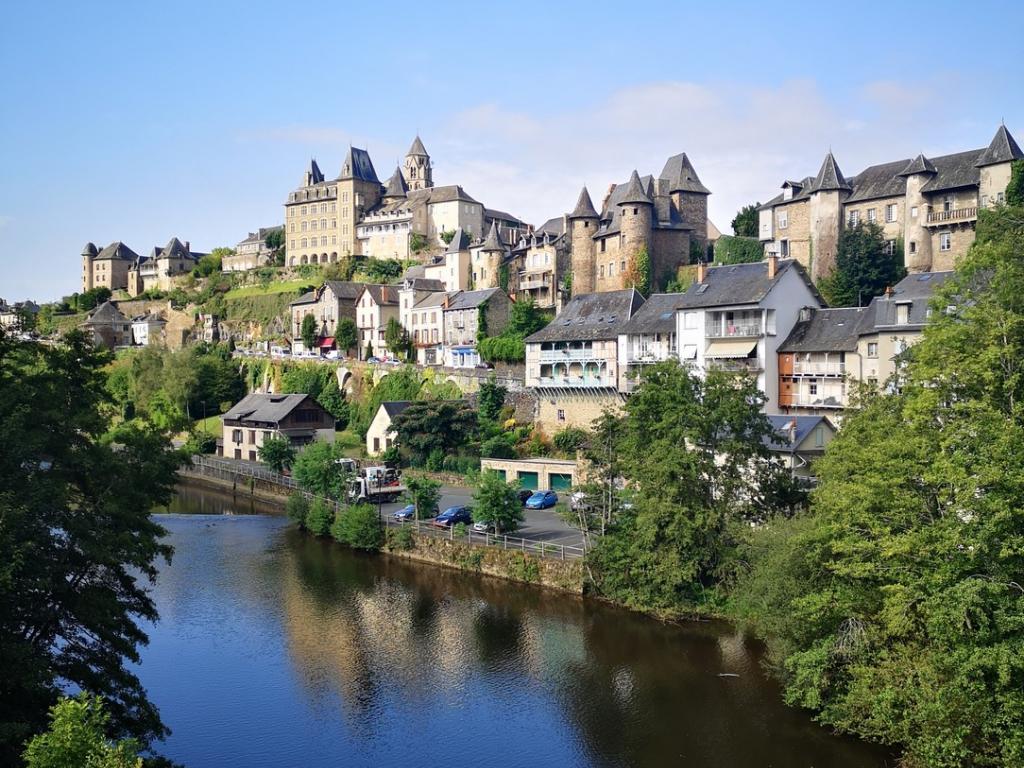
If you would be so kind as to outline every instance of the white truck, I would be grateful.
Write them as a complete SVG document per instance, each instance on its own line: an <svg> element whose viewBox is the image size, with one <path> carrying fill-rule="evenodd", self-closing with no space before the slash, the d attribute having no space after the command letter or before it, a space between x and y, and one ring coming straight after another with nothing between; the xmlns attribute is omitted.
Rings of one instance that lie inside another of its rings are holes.
<svg viewBox="0 0 1024 768"><path fill-rule="evenodd" d="M406 493L407 489L401 480L400 473L396 470L383 466L369 466L360 470L349 482L349 501L356 503L388 503L396 501Z"/></svg>

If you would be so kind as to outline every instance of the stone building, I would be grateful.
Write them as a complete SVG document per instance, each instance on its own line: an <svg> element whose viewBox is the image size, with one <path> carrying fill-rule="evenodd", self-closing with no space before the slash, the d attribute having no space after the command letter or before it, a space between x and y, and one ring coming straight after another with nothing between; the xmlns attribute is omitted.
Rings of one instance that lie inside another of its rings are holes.
<svg viewBox="0 0 1024 768"><path fill-rule="evenodd" d="M509 290L516 299L532 299L537 306L543 309L557 310L561 308L562 298L565 292L564 280L569 271L569 240L567 236L568 224L566 216L548 220L534 232L524 235L512 249L509 259Z"/></svg>
<svg viewBox="0 0 1024 768"><path fill-rule="evenodd" d="M99 251L92 241L86 244L81 255L83 260L82 285L83 292L99 287L105 287L112 291L126 289L128 285L128 273L132 266L141 257L120 241L115 241Z"/></svg>
<svg viewBox="0 0 1024 768"><path fill-rule="evenodd" d="M470 246L472 281L473 289L484 289L501 288L506 291L508 286L501 286L502 267L506 262L509 250L499 234L496 222L492 224L487 236L483 241Z"/></svg>
<svg viewBox="0 0 1024 768"><path fill-rule="evenodd" d="M293 354L305 351L302 336L302 322L307 315L313 316L316 322L318 343L328 342L324 348L329 349L335 346L334 339L339 321L344 317L356 321L356 303L363 289L364 284L344 281L326 281L320 287L303 295L289 305L292 345Z"/></svg>
<svg viewBox="0 0 1024 768"><path fill-rule="evenodd" d="M89 313L81 328L90 336L95 344L110 349L132 345L132 324L130 319L120 312L116 305L108 300Z"/></svg>
<svg viewBox="0 0 1024 768"><path fill-rule="evenodd" d="M155 246L147 257L137 257L128 272L126 288L129 295L136 296L150 289L168 290L172 288L176 279L191 273L199 261L206 253L192 252L189 241L182 242L175 236L164 246Z"/></svg>
<svg viewBox="0 0 1024 768"><path fill-rule="evenodd" d="M499 336L509 322L511 303L507 295L497 287L480 290L464 291L449 297L443 308L444 342L443 351L445 366L460 368L473 367L481 362L476 346L481 332L487 336ZM484 322L483 328L480 322L482 317Z"/></svg>
<svg viewBox="0 0 1024 768"><path fill-rule="evenodd" d="M357 354L361 360L371 357L386 358L389 353L386 343L386 328L391 319L400 320L399 286L368 284L363 286L356 303L356 323L359 331L360 347Z"/></svg>
<svg viewBox="0 0 1024 768"><path fill-rule="evenodd" d="M831 151L827 154L816 176L784 181L781 193L760 208L759 237L768 253L801 261L816 281L834 269L841 228L867 221L881 226L889 250L902 246L906 265L911 272L950 271L973 242L978 209L1003 203L1013 161L1023 158L1024 153L1004 125L1000 126L988 147L943 156L906 158L869 167L854 177L845 177Z"/></svg>
<svg viewBox="0 0 1024 768"><path fill-rule="evenodd" d="M283 229L282 225L264 228L260 228L255 232L249 232L246 238L239 242L234 249L234 254L222 257L222 271L227 272L251 270L268 265L274 252L266 243L268 236Z"/></svg>
<svg viewBox="0 0 1024 768"><path fill-rule="evenodd" d="M645 176L641 178L635 169L627 183L612 185L598 213L586 188L582 189L575 208L568 216L573 293L585 294L595 292L621 290L629 285L635 259L643 250L649 255L651 284L657 286L675 277L678 267L690 263L691 242L703 251L707 240L707 198L710 192L701 182L688 157L683 153L669 158L659 177Z"/></svg>
<svg viewBox="0 0 1024 768"><path fill-rule="evenodd" d="M335 442L335 418L312 397L306 394L272 394L254 393L246 396L222 416L222 439L218 441L218 453L224 457L258 462L260 449L267 440L276 437L284 437L295 447L301 448L315 441Z"/></svg>

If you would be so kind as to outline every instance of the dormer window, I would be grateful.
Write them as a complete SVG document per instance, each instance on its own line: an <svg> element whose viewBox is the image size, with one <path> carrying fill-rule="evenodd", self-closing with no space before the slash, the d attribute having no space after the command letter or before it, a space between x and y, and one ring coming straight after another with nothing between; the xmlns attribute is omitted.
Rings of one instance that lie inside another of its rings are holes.
<svg viewBox="0 0 1024 768"><path fill-rule="evenodd" d="M900 325L905 325L909 323L910 319L911 302L901 302L896 304L896 323Z"/></svg>

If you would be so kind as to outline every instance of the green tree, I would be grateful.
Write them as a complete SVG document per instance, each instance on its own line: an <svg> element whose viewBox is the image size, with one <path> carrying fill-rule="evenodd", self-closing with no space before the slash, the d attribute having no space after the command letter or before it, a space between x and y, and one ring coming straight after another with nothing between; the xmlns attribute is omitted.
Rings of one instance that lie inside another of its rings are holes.
<svg viewBox="0 0 1024 768"><path fill-rule="evenodd" d="M309 502L305 494L301 492L295 491L288 496L286 503L286 513L289 519L297 523L301 529L305 529L307 517L309 512Z"/></svg>
<svg viewBox="0 0 1024 768"><path fill-rule="evenodd" d="M134 421L112 429L109 419L114 409L105 387L103 370L110 360L81 333L73 330L57 347L17 341L0 332L0 430L10 437L0 454L0 670L0 764L13 764L28 735L44 729L48 710L67 687L90 689L105 699L111 716L111 735L135 735L143 745L166 732L129 663L138 661L138 646L147 640L139 622L158 618L149 585L157 577L156 559L171 557L171 547L160 542L164 532L149 511L170 501L180 460L167 439L145 423Z"/></svg>
<svg viewBox="0 0 1024 768"><path fill-rule="evenodd" d="M365 504L349 506L341 512L331 527L331 534L338 541L356 549L368 551L377 551L384 543L384 528L379 519L377 511L373 506Z"/></svg>
<svg viewBox="0 0 1024 768"><path fill-rule="evenodd" d="M836 268L833 274L819 281L819 289L830 306L866 306L874 297L882 294L886 288L894 285L906 275L902 247L893 246L889 254L880 224L860 221L856 226L844 228L840 236L836 259Z"/></svg>
<svg viewBox="0 0 1024 768"><path fill-rule="evenodd" d="M584 498L575 510L581 530L589 541L589 533L598 530L603 534L616 520L617 514L622 507L621 493L625 468L621 447L625 437L625 420L613 411L606 409L592 424L592 430L583 446L583 456L589 467L589 482L579 489Z"/></svg>
<svg viewBox="0 0 1024 768"><path fill-rule="evenodd" d="M305 520L305 528L311 533L316 536L326 536L331 532L331 528L335 520L335 511L332 505L320 498L315 498L310 504Z"/></svg>
<svg viewBox="0 0 1024 768"><path fill-rule="evenodd" d="M747 238L757 238L759 234L759 214L760 202L743 206L730 223L735 236Z"/></svg>
<svg viewBox="0 0 1024 768"><path fill-rule="evenodd" d="M346 317L339 320L335 333L335 338L337 349L347 355L351 351L357 349L358 345L358 329L353 319Z"/></svg>
<svg viewBox="0 0 1024 768"><path fill-rule="evenodd" d="M539 309L532 298L527 297L514 301L510 308L510 315L506 333L524 338L545 327L552 319L550 315Z"/></svg>
<svg viewBox="0 0 1024 768"><path fill-rule="evenodd" d="M421 465L433 451L439 451L444 455L454 454L467 445L477 428L477 414L463 401L421 401L412 403L402 412L394 417L392 426L401 450L409 454L414 464Z"/></svg>
<svg viewBox="0 0 1024 768"><path fill-rule="evenodd" d="M347 479L341 470L337 461L341 456L341 452L334 444L321 441L315 441L304 448L298 455L293 464L292 475L300 487L315 495L338 499L343 498Z"/></svg>
<svg viewBox="0 0 1024 768"><path fill-rule="evenodd" d="M1024 160L1015 160L1011 166L1011 178L1006 189L1005 197L1007 205L1018 207L1024 206Z"/></svg>
<svg viewBox="0 0 1024 768"><path fill-rule="evenodd" d="M79 294L74 294L76 299L75 304L75 309L80 312L86 312L91 310L107 301L111 298L112 294L109 288L103 286L99 286Z"/></svg>
<svg viewBox="0 0 1024 768"><path fill-rule="evenodd" d="M426 519L435 516L441 497L441 483L430 478L418 476L411 476L406 479L407 492L406 499L416 507L416 520Z"/></svg>
<svg viewBox="0 0 1024 768"><path fill-rule="evenodd" d="M763 498L764 483L781 470L763 442L772 430L761 410L763 396L752 379L711 370L702 379L676 361L649 366L642 372L640 386L625 405L626 419L618 457L634 491L631 506L619 508L617 520L594 550L591 563L600 591L631 606L673 613L712 610L717 598L715 586L730 578L735 566L735 550L752 523L763 522L774 512Z"/></svg>
<svg viewBox="0 0 1024 768"><path fill-rule="evenodd" d="M306 313L303 318L300 329L300 333L305 350L315 350L318 334L318 329L315 317L311 314Z"/></svg>
<svg viewBox="0 0 1024 768"><path fill-rule="evenodd" d="M734 237L723 235L714 243L714 259L716 263L727 264L753 263L764 260L764 248L757 238Z"/></svg>
<svg viewBox="0 0 1024 768"><path fill-rule="evenodd" d="M504 405L507 392L506 388L496 383L493 375L481 383L477 397L478 410L481 418L491 420L497 420Z"/></svg>
<svg viewBox="0 0 1024 768"><path fill-rule="evenodd" d="M414 254L418 254L427 249L429 245L429 242L425 236L419 233L413 232L410 237L410 249Z"/></svg>
<svg viewBox="0 0 1024 768"><path fill-rule="evenodd" d="M276 435L265 439L259 450L259 458L272 472L283 473L295 460L296 452L289 439L282 436Z"/></svg>
<svg viewBox="0 0 1024 768"><path fill-rule="evenodd" d="M376 283L389 283L400 278L403 271L402 263L396 259L377 259L372 257L367 259L363 266L362 270L369 281Z"/></svg>
<svg viewBox="0 0 1024 768"><path fill-rule="evenodd" d="M555 448L562 454L571 458L575 458L577 452L586 444L588 435L586 431L582 429L573 427L567 427L554 434L552 441Z"/></svg>
<svg viewBox="0 0 1024 768"><path fill-rule="evenodd" d="M448 231L443 229L440 234L440 238L446 245L450 245L451 241L453 240L457 230Z"/></svg>
<svg viewBox="0 0 1024 768"><path fill-rule="evenodd" d="M385 343L389 350L395 358L407 361L411 355L413 347L411 339L407 331L401 324L397 318L390 317L385 329Z"/></svg>
<svg viewBox="0 0 1024 768"><path fill-rule="evenodd" d="M623 281L627 287L632 287L645 296L650 293L652 282L652 271L650 253L645 245L630 258Z"/></svg>
<svg viewBox="0 0 1024 768"><path fill-rule="evenodd" d="M222 271L222 261L225 256L232 256L235 252L233 249L225 247L219 247L213 249L210 253L202 257L198 260L196 268L202 277L207 277L214 273Z"/></svg>
<svg viewBox="0 0 1024 768"><path fill-rule="evenodd" d="M50 709L50 725L48 730L32 738L26 748L23 756L26 768L142 768L143 762L139 756L140 744L132 739L125 739L115 743L108 739L107 732L110 728L110 718L100 697L83 692L73 698L63 698Z"/></svg>
<svg viewBox="0 0 1024 768"><path fill-rule="evenodd" d="M481 473L479 483L473 495L474 502L473 515L474 522L485 522L492 526L496 534L506 531L513 531L523 519L523 507L518 497L518 484L514 482L506 482L496 471L486 470Z"/></svg>

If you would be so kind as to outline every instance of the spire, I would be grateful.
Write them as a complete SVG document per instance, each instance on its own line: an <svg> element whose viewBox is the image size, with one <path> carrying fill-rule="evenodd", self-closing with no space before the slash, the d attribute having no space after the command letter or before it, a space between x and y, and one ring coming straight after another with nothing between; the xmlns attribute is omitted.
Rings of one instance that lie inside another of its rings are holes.
<svg viewBox="0 0 1024 768"><path fill-rule="evenodd" d="M846 180L839 168L831 151L827 155L811 187L810 192L834 191L839 190L851 191L852 187Z"/></svg>
<svg viewBox="0 0 1024 768"><path fill-rule="evenodd" d="M669 187L669 193L678 192L688 192L700 194L710 194L710 190L702 184L693 166L685 152L668 158L659 178L668 181Z"/></svg>
<svg viewBox="0 0 1024 768"><path fill-rule="evenodd" d="M407 196L408 188L404 177L400 168L396 167L395 171L389 180L383 197L386 199L393 198L403 198Z"/></svg>
<svg viewBox="0 0 1024 768"><path fill-rule="evenodd" d="M1011 162L1019 159L1024 158L1024 153L1004 125L1000 125L990 144L981 155L974 167L983 167L989 165Z"/></svg>
<svg viewBox="0 0 1024 768"><path fill-rule="evenodd" d="M583 218L598 218L598 214L595 209L586 186L585 185L582 189L575 207L569 217L570 219Z"/></svg>
<svg viewBox="0 0 1024 768"><path fill-rule="evenodd" d="M923 154L919 154L916 158L909 163L898 176L908 176L925 173L928 174L935 174L937 171L933 163L927 158Z"/></svg>
<svg viewBox="0 0 1024 768"><path fill-rule="evenodd" d="M484 252L504 251L505 249L498 231L496 220L492 220L491 228L482 246L481 251Z"/></svg>
<svg viewBox="0 0 1024 768"><path fill-rule="evenodd" d="M629 180L626 190L622 198L618 201L618 205L634 204L639 203L652 204L651 200L644 188L637 171L634 169Z"/></svg>
<svg viewBox="0 0 1024 768"><path fill-rule="evenodd" d="M456 229L454 235L445 252L448 254L454 254L467 249L470 244L470 239L462 227Z"/></svg>
<svg viewBox="0 0 1024 768"><path fill-rule="evenodd" d="M319 168L315 159L311 157L309 166L306 173L306 184L307 186L319 183L324 180L324 176Z"/></svg>
<svg viewBox="0 0 1024 768"><path fill-rule="evenodd" d="M380 183L377 176L368 152L364 149L350 147L341 168L339 179L347 179L354 178L360 180Z"/></svg>
<svg viewBox="0 0 1024 768"><path fill-rule="evenodd" d="M415 156L428 156L428 154L418 134L417 134L406 156L410 155Z"/></svg>

